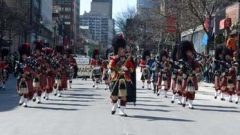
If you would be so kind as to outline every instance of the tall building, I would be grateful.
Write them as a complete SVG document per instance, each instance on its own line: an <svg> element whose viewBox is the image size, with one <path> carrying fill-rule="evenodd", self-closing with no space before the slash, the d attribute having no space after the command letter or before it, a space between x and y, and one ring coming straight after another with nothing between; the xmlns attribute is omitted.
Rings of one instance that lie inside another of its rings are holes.
<svg viewBox="0 0 240 135"><path fill-rule="evenodd" d="M63 45L68 46L78 45L77 44L77 37L79 34L79 30L80 6L80 1L78 0L53 0L53 6L58 6L60 7L60 11L61 17L62 18L64 23L63 36Z"/></svg>
<svg viewBox="0 0 240 135"><path fill-rule="evenodd" d="M114 27L113 20L105 16L101 16L89 14L90 13L86 13L80 17L80 25L83 26L88 26L91 34L92 34L92 38L96 41L98 41L103 47L103 48L112 46L111 45L111 41L113 37L113 31Z"/></svg>
<svg viewBox="0 0 240 135"><path fill-rule="evenodd" d="M103 16L105 16L109 18L112 18L112 0L92 0L91 7L91 14L95 14L95 15L97 14Z"/></svg>
<svg viewBox="0 0 240 135"><path fill-rule="evenodd" d="M104 48L111 47L111 42L113 37L114 25L114 21L112 18L112 0L92 0L91 7L91 11L88 13L86 13L80 17L80 25L83 26L88 26L90 31L92 35L93 40L98 41L100 45L100 49L101 47Z"/></svg>

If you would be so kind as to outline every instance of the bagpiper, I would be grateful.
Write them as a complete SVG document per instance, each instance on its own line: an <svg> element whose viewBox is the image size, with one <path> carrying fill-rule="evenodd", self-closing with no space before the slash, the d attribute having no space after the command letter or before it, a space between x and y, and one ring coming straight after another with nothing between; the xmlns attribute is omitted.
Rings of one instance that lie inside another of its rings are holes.
<svg viewBox="0 0 240 135"><path fill-rule="evenodd" d="M167 98L167 91L169 90L171 82L170 64L169 60L169 56L167 51L166 50L162 50L160 53L160 71L158 75L158 80L157 87L158 85L157 91L157 95L159 96L161 91L160 91L161 89L164 93L164 97Z"/></svg>
<svg viewBox="0 0 240 135"><path fill-rule="evenodd" d="M44 91L46 83L45 82L46 80L44 72L45 71L44 67L45 61L43 60L43 56L42 51L43 45L41 41L36 41L35 44L35 49L33 54L32 54L34 61L35 59L36 64L33 70L33 88L35 92L33 98L34 103L36 101L38 104L41 103L41 98L42 94Z"/></svg>
<svg viewBox="0 0 240 135"><path fill-rule="evenodd" d="M109 73L108 64L108 60L103 60L102 63L102 79L105 83L105 90L109 89Z"/></svg>
<svg viewBox="0 0 240 135"><path fill-rule="evenodd" d="M222 70L220 79L220 83L221 89L220 87L221 93L221 100L224 101L225 99L224 94L228 95L229 97L229 102L233 102L232 99L233 94L235 93L236 85L236 70L235 65L232 60L232 51L225 47L223 49L223 61L221 61L222 66Z"/></svg>
<svg viewBox="0 0 240 135"><path fill-rule="evenodd" d="M193 101L195 98L195 94L198 89L198 85L197 74L198 74L200 70L200 66L198 62L196 60L196 51L195 51L193 43L189 41L182 41L180 44L180 63L181 69L183 73L182 92L182 106L185 107L187 101L188 103L188 107L191 109L193 109Z"/></svg>
<svg viewBox="0 0 240 135"><path fill-rule="evenodd" d="M68 68L67 66L68 80L68 88L72 88L72 79L75 78L76 78L78 69L76 61L72 55L72 51L71 49L67 49L66 52L67 62Z"/></svg>
<svg viewBox="0 0 240 135"><path fill-rule="evenodd" d="M67 64L63 62L63 56L62 56L64 52L64 47L62 46L56 46L55 50L54 59L55 63L56 61L55 73L53 74L55 74L54 91L54 95L60 97L61 97L62 93L62 92L66 86L67 84L67 78L66 74L62 74L65 73L64 69L65 71L64 65Z"/></svg>
<svg viewBox="0 0 240 135"><path fill-rule="evenodd" d="M139 65L141 68L142 76L141 74L142 88L146 87L145 86L145 81L147 81L147 89L151 89L151 82L150 77L151 79L150 66L148 65L148 61L150 58L150 51L147 50L143 52L142 59L140 61Z"/></svg>
<svg viewBox="0 0 240 135"><path fill-rule="evenodd" d="M127 116L127 114L125 112L126 105L128 100L127 99L128 93L131 93L132 89L130 89L132 84L131 75L134 71L134 63L132 63L131 58L132 57L126 57L126 42L122 34L118 35L113 39L114 56L111 59L109 63L109 67L111 70L111 89L110 87L111 93L111 98L113 106L112 107L112 114L115 114L117 107L117 102L119 98L120 100L120 107L119 112L120 116Z"/></svg>
<svg viewBox="0 0 240 135"><path fill-rule="evenodd" d="M17 63L17 67L14 69L16 69L18 74L17 81L17 91L20 96L20 98L19 105L23 105L25 107L29 106L28 105L28 100L31 100L33 96L34 93L32 83L33 85L32 78L32 71L30 67L31 64L29 60L30 52L30 45L27 43L26 43L21 46L20 46L19 50L20 58L19 62Z"/></svg>
<svg viewBox="0 0 240 135"><path fill-rule="evenodd" d="M102 74L101 61L99 59L99 50L95 49L93 53L92 58L90 62L90 64L93 70L92 71L92 75L93 87L99 88L98 87L98 85L101 81Z"/></svg>
<svg viewBox="0 0 240 135"><path fill-rule="evenodd" d="M53 54L53 49L48 47L44 47L46 48L43 48L44 55L45 57L43 58L47 61L46 66L46 72L45 70L46 76L46 83L45 94L43 98L47 100L49 99L50 92L51 94L53 91L54 81L55 75L54 70L55 72L54 68L56 68L56 66L54 62L54 59L52 58Z"/></svg>
<svg viewBox="0 0 240 135"><path fill-rule="evenodd" d="M173 93L171 101L171 103L174 103L176 98L177 98L178 102L178 104L182 105L181 99L182 101L182 87L183 77L183 73L179 64L178 59L179 61L179 56L180 52L179 45L175 45L175 46L172 52L172 55L171 60L172 58L171 67L172 74L171 77L171 86L170 90L171 89Z"/></svg>
<svg viewBox="0 0 240 135"><path fill-rule="evenodd" d="M215 52L215 57L213 63L214 61L214 82L215 94L214 98L217 99L218 95L221 93L221 99L223 98L223 94L221 92L221 88L220 82L221 78L221 74L223 71L223 66L222 64L224 55L223 52L223 48L225 47L220 45L216 47Z"/></svg>

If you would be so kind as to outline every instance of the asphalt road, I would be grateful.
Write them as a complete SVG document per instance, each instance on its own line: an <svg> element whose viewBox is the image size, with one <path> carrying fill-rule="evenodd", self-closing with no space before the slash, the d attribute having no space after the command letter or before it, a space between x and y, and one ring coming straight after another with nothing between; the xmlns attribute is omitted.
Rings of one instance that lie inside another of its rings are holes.
<svg viewBox="0 0 240 135"><path fill-rule="evenodd" d="M10 78L6 90L0 90L0 134L3 135L157 135L161 134L172 135L228 135L238 135L240 131L240 106L226 101L214 100L213 95L214 91L211 84L200 83L200 89L196 96L195 109L191 110L178 105L170 103L171 97L171 92L168 93L168 98L164 98L163 95L157 96L153 94L150 90L141 89L140 83L138 83L137 96L137 106L133 106L132 104L128 104L126 112L130 117L121 117L117 114L115 115L111 115L111 105L109 97L110 93L104 90L104 86L102 86L98 89L92 88L92 84L91 81L73 80L73 88L64 92L63 97L54 97L52 94L49 101L42 100L43 104L30 103L28 108L25 108L18 106L19 97L15 91L15 84L16 82L14 78ZM139 80L139 73L137 77Z"/></svg>

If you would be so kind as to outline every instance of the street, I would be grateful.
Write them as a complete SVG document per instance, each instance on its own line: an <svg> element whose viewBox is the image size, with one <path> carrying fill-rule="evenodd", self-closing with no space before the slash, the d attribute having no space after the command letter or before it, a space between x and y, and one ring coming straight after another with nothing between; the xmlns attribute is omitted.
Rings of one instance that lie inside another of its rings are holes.
<svg viewBox="0 0 240 135"><path fill-rule="evenodd" d="M73 81L73 88L67 91L65 91L62 97L57 97L51 96L49 101L42 100L43 104L30 103L28 108L18 107L18 101L19 97L15 91L15 81L12 76L7 84L7 90L0 90L0 131L1 135L114 135L157 135L161 134L172 135L214 135L237 135L240 131L239 125L240 121L240 106L226 101L215 100L213 97L214 90L211 84L200 83L200 89L196 97L195 103L195 109L191 110L170 102L171 98L171 92L168 93L169 95L167 99L163 97L163 95L158 96L154 95L152 91L141 89L140 81L137 90L137 105L128 104L126 112L130 117L121 117L116 114L111 116L110 92L104 90L104 85L101 85L99 89L92 88L92 84L90 80L86 81L79 79ZM139 72L137 78L139 79Z"/></svg>

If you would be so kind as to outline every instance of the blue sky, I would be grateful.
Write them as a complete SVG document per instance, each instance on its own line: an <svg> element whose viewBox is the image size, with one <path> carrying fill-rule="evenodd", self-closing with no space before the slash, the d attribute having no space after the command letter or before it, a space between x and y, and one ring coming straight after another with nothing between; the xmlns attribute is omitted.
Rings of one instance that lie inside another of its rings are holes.
<svg viewBox="0 0 240 135"><path fill-rule="evenodd" d="M113 0L113 18L117 18L115 17L120 13L125 11L129 8L133 8L132 7L136 8L137 2L137 0ZM92 0L80 0L80 14L83 14L85 10L86 11L88 12L90 11L90 7L91 3Z"/></svg>

